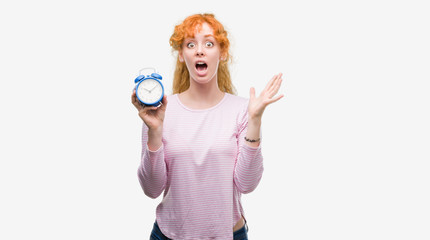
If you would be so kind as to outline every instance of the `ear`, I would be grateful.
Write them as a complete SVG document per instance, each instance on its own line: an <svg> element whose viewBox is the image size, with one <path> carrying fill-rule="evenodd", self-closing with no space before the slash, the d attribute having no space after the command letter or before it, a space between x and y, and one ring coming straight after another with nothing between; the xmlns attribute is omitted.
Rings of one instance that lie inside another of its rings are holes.
<svg viewBox="0 0 430 240"><path fill-rule="evenodd" d="M183 56L182 51L179 51L178 56L178 58L180 62L184 62L184 60Z"/></svg>
<svg viewBox="0 0 430 240"><path fill-rule="evenodd" d="M226 59L226 58L225 54L224 54L220 56L220 60L223 61L227 60Z"/></svg>

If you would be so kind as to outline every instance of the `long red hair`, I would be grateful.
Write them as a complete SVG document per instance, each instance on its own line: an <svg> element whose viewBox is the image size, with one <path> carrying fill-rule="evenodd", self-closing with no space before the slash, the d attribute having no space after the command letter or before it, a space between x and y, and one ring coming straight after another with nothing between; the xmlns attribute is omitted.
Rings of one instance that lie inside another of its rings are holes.
<svg viewBox="0 0 430 240"><path fill-rule="evenodd" d="M217 20L213 14L204 13L206 14L196 14L188 17L180 24L175 26L174 31L169 41L174 51L180 52L185 38L194 36L195 29L200 30L201 26L205 22L211 26L214 32L214 36L220 47L222 59L219 64L217 75L218 86L221 91L233 94L236 94L235 89L232 83L228 64L231 58L229 51L230 43L228 38L228 34L221 23ZM188 89L190 85L190 75L185 63L179 61L179 56L178 56L174 73L173 88L173 94L180 93Z"/></svg>

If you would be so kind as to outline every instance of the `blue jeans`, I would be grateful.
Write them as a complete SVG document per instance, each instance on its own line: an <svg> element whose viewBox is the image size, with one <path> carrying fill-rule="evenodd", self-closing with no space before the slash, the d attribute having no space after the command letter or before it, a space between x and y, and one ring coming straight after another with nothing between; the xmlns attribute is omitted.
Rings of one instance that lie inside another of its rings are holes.
<svg viewBox="0 0 430 240"><path fill-rule="evenodd" d="M172 240L164 235L159 228L158 224L155 221L153 229L151 233L150 240ZM240 229L234 232L233 235L234 240L248 240L247 231L248 233L248 227L246 223L245 224L241 229Z"/></svg>

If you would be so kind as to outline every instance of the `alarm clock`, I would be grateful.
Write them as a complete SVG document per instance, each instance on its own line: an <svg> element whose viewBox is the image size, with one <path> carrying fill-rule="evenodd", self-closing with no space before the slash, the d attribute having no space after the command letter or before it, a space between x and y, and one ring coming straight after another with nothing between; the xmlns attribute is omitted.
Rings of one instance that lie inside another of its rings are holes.
<svg viewBox="0 0 430 240"><path fill-rule="evenodd" d="M162 76L158 74L154 68L145 68L140 70L139 75L135 80L136 87L135 87L137 99L144 105L148 106L152 106L159 107L163 98L164 94L164 88L161 82ZM141 75L140 73L146 69L152 69L155 71L149 75Z"/></svg>

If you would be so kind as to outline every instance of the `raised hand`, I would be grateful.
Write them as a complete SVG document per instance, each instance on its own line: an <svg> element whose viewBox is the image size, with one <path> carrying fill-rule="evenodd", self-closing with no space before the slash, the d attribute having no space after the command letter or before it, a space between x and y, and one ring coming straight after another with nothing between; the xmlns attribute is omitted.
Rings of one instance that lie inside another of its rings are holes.
<svg viewBox="0 0 430 240"><path fill-rule="evenodd" d="M250 90L250 98L249 102L248 111L249 118L254 119L261 119L263 113L265 109L268 105L277 101L283 97L283 94L275 96L278 92L280 88L282 81L282 73L279 73L272 78L257 98L255 95L255 89L252 87Z"/></svg>

